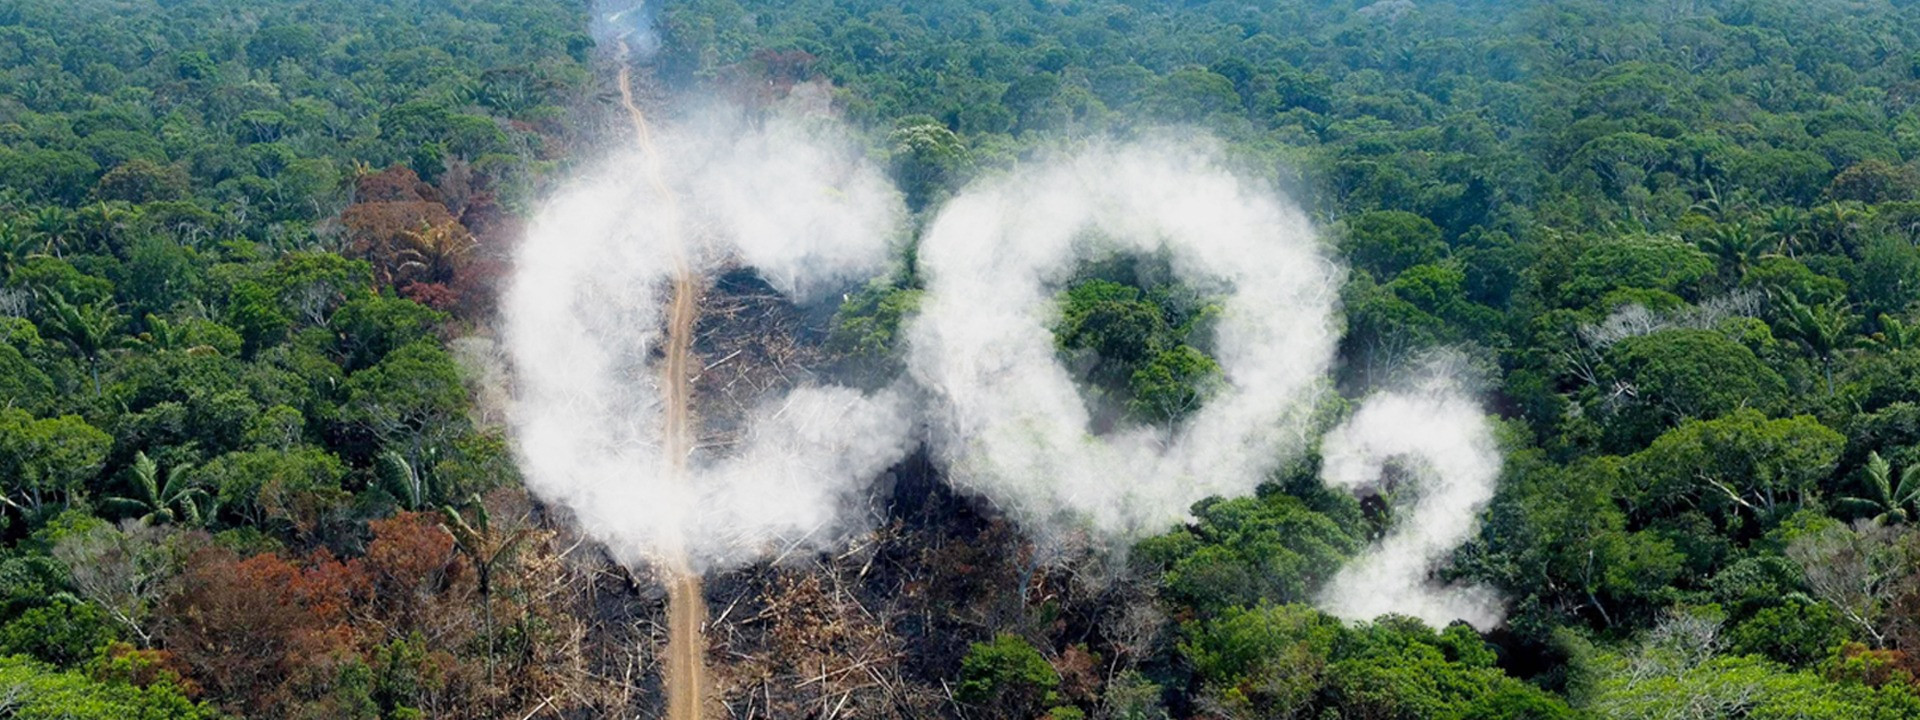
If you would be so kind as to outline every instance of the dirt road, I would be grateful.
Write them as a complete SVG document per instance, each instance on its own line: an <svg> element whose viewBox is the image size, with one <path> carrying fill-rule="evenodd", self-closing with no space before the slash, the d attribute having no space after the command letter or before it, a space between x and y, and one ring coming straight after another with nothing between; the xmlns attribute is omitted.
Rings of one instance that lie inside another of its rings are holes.
<svg viewBox="0 0 1920 720"><path fill-rule="evenodd" d="M630 119L644 159L646 176L662 199L668 247L673 260L673 294L669 310L663 381L666 393L663 451L669 462L669 470L680 483L688 482L687 464L692 448L691 419L691 343L702 284L688 262L688 244L673 192L664 179L660 157L653 144L649 123L634 98L626 43L622 39L618 47L622 62L618 71L621 99ZM700 575L694 570L684 546L663 548L662 569L667 576L669 637L664 681L670 720L699 720L703 715L706 693L703 628L706 610Z"/></svg>

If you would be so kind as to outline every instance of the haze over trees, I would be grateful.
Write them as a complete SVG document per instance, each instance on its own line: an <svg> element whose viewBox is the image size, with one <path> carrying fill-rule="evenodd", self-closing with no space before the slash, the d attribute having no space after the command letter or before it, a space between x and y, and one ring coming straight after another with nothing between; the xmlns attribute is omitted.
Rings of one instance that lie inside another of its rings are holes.
<svg viewBox="0 0 1920 720"><path fill-rule="evenodd" d="M710 585L722 698L742 716L1081 718L1645 718L1904 718L1920 710L1920 4L1755 0L1194 2L942 0L674 0L659 12L658 83L765 103L815 89L852 123L923 221L967 182L1081 137L1213 136L1246 174L1276 183L1310 211L1347 267L1337 390L1354 399L1442 349L1456 352L1499 421L1506 467L1478 531L1434 576L1498 588L1509 612L1502 628L1432 627L1399 616L1346 625L1312 607L1321 585L1392 527L1414 487L1358 498L1320 487L1312 458L1275 474L1256 496L1201 501L1189 522L1099 561L1051 563L994 509L946 490L923 461L897 468L880 531L847 553L743 569ZM183 0L167 3L19 0L0 6L0 709L23 718L604 716L653 712L649 579L613 565L521 489L489 385L484 339L506 250L545 191L590 157L607 108L586 6L571 0ZM1213 299L1135 258L1092 264L1058 289L1057 349L1107 423L1175 423L1208 399L1220 377L1205 336ZM900 272L858 289L804 330L817 371L886 379L921 291L909 246Z"/></svg>

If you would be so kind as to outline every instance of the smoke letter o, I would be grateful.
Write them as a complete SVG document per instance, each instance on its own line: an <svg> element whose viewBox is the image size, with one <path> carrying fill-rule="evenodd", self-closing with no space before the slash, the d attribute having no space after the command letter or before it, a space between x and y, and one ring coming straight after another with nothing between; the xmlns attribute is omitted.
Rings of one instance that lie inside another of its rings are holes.
<svg viewBox="0 0 1920 720"><path fill-rule="evenodd" d="M909 371L937 397L932 418L938 448L956 485L981 493L1036 528L1088 528L1121 538L1162 530L1183 518L1194 501L1213 495L1235 496L1252 491L1279 461L1307 445L1307 413L1324 384L1338 339L1333 318L1341 272L1324 254L1306 216L1273 193L1243 182L1204 151L1098 147L1062 162L974 185L946 204L923 239L919 257L928 293L907 334ZM1153 252L1165 249L1179 278L1225 297L1211 348L1223 371L1226 387L1177 429L1133 427L1096 437L1073 380L1055 356L1053 292L1090 253L1109 251Z"/></svg>

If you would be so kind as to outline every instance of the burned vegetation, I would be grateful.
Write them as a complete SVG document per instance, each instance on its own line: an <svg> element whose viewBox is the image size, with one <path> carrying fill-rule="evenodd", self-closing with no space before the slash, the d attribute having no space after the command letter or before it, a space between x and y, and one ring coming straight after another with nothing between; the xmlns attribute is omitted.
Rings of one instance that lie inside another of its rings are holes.
<svg viewBox="0 0 1920 720"><path fill-rule="evenodd" d="M786 391L817 376L831 358L824 345L832 308L811 310L793 303L749 269L732 266L715 273L702 298L696 323L693 350L699 361L693 384L698 433L697 454L722 455L739 443L748 414L758 403L782 396Z"/></svg>
<svg viewBox="0 0 1920 720"><path fill-rule="evenodd" d="M944 717L957 701L955 679L972 646L1013 630L1072 648L1087 673L1104 675L1125 670L1151 651L1166 621L1136 584L1074 575L1042 556L991 505L951 490L924 449L874 479L864 512L873 529L832 553L773 546L760 563L706 577L708 664L714 699L734 718ZM838 381L850 366L829 340L835 303L815 308L795 304L749 269L733 267L709 274L695 325L694 407L700 457L723 457L741 442L751 410L801 384ZM595 589L576 599L600 618L589 635L598 676L617 680L627 691L602 696L643 714L660 712L659 655L666 645L664 595L649 569L622 570L608 560L605 570L582 575ZM1131 621L1124 643L1105 639ZM1090 644L1117 649L1102 657L1087 650ZM1088 676L1077 683L1089 687L1100 684Z"/></svg>

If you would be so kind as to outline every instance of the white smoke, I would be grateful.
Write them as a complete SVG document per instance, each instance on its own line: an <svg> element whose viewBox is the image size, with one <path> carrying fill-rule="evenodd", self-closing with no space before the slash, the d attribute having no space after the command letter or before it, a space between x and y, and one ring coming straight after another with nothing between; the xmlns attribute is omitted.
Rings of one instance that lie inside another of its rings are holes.
<svg viewBox="0 0 1920 720"><path fill-rule="evenodd" d="M1187 518L1191 504L1206 497L1245 495L1313 440L1309 412L1325 392L1338 335L1333 318L1341 273L1301 213L1269 190L1237 178L1203 148L1160 146L1104 146L966 188L938 213L919 248L927 295L907 332L909 372L933 394L933 439L953 483L989 498L1043 537L1086 530L1111 541L1162 531ZM1341 618L1368 619L1387 612L1413 615L1437 626L1458 618L1487 629L1503 617L1498 597L1483 587L1435 587L1427 577L1474 529L1502 465L1487 418L1450 379L1458 374L1437 363L1427 369L1434 378L1415 391L1376 394L1345 424L1323 437L1325 482L1356 491L1381 483L1390 460L1412 462L1417 477L1403 521L1370 552L1348 564L1325 591L1322 606ZM1114 252L1153 253L1164 251L1181 280L1224 297L1211 348L1223 371L1226 388L1178 427L1132 427L1095 437L1090 410L1057 354L1051 327L1059 320L1053 296L1082 260Z"/></svg>
<svg viewBox="0 0 1920 720"><path fill-rule="evenodd" d="M1225 170L1214 151L1186 146L1095 146L1073 156L978 183L953 198L930 224L918 253L927 292L907 331L909 374L932 398L920 409L892 390L870 395L846 388L802 387L755 410L739 452L695 464L690 482L675 481L661 450L662 400L653 356L662 340L661 317L676 247L689 247L696 269L733 259L754 267L777 289L801 299L884 270L903 215L898 196L828 123L777 119L758 126L729 116L711 116L657 133L668 194L660 194L639 156L619 157L558 195L533 225L503 304L504 338L518 381L510 413L530 489L570 510L625 563L684 547L699 570L737 565L779 548L829 546L862 526L852 514L867 481L908 452L923 412L952 483L993 500L1042 537L1085 530L1104 540L1132 539L1180 523L1200 498L1245 495L1312 442L1311 410L1325 395L1336 344L1336 297L1344 275L1301 212L1270 190ZM1423 480L1412 513L1373 553L1349 565L1327 590L1323 605L1344 618L1399 611L1439 624L1458 617L1485 628L1501 618L1497 598L1480 588L1433 588L1427 573L1471 532L1500 467L1486 419L1466 396L1443 382L1419 392L1378 395L1323 442L1329 484L1353 489L1378 482L1389 458L1417 459ZM1125 427L1096 437L1088 406L1055 352L1053 295L1083 260L1115 252L1164 253L1178 278L1223 300L1209 349L1222 366L1224 388L1178 427Z"/></svg>
<svg viewBox="0 0 1920 720"><path fill-rule="evenodd" d="M1307 445L1307 414L1323 390L1337 339L1333 316L1341 271L1326 255L1306 216L1277 195L1224 169L1213 152L1189 147L1098 146L1066 159L968 187L946 204L928 229L918 253L927 288L920 312L907 331L909 373L937 397L932 421L937 447L955 485L979 492L1037 531L1090 529L1110 539L1163 531L1186 518L1195 500L1250 493L1277 464ZM1050 298L1083 258L1107 252L1152 252L1165 249L1179 278L1224 296L1211 350L1224 372L1225 388L1178 428L1134 427L1095 437L1090 415L1067 369L1058 361L1052 331L1059 311Z"/></svg>
<svg viewBox="0 0 1920 720"><path fill-rule="evenodd" d="M645 60L656 54L661 45L656 23L660 2L645 0L593 0L589 31L597 42L611 44L622 41L627 44L630 57L621 59Z"/></svg>
<svg viewBox="0 0 1920 720"><path fill-rule="evenodd" d="M1416 390L1384 392L1365 399L1355 414L1322 438L1322 480L1330 486L1358 491L1377 487L1386 475L1388 462L1398 462L1418 479L1411 491L1414 501L1399 504L1399 520L1389 534L1367 552L1346 564L1323 590L1319 603L1328 613L1352 620L1367 620L1388 612L1416 617L1437 627L1459 618L1483 630L1497 625L1505 615L1496 592L1483 586L1439 586L1429 579L1430 572L1476 531L1480 511L1492 497L1502 461L1490 424L1481 407L1444 376L1435 376Z"/></svg>
<svg viewBox="0 0 1920 720"><path fill-rule="evenodd" d="M855 158L852 139L838 126L819 116L773 122L751 131L721 111L701 114L702 133L662 139L673 164L700 167L687 178L686 190L698 219L728 239L735 254L778 290L805 302L822 291L872 277L897 259L892 249L905 220L904 202L881 171ZM804 104L801 98L788 107Z"/></svg>
<svg viewBox="0 0 1920 720"><path fill-rule="evenodd" d="M869 395L842 388L804 386L753 411L740 451L727 458L695 460L685 481L675 479L669 459L662 456L663 395L654 355L663 341L663 308L677 248L685 247L695 270L710 269L731 258L754 267L779 290L798 295L881 272L892 257L889 247L905 211L897 193L820 119L776 119L757 124L719 113L654 132L664 176L657 185L640 153L620 154L558 194L537 217L515 257L514 272L502 301L503 337L517 381L509 414L527 484L537 495L566 507L624 563L651 559L670 548L684 548L697 570L748 562L776 546L826 546L859 524L845 512L866 483L909 450L916 423L900 397L892 391Z"/></svg>

